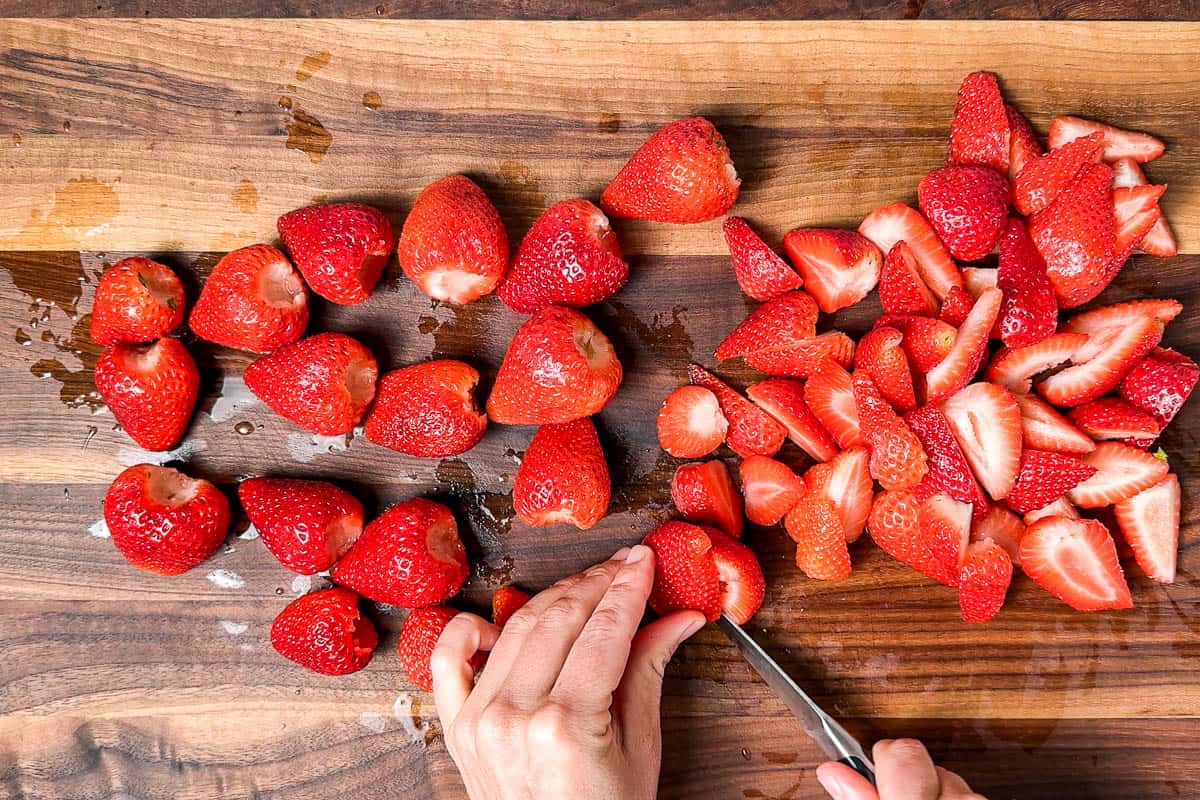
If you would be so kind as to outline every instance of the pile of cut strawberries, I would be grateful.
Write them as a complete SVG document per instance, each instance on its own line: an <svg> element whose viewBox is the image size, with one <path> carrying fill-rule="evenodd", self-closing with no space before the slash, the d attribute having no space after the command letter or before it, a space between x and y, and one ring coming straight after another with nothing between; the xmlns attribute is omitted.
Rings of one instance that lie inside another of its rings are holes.
<svg viewBox="0 0 1200 800"><path fill-rule="evenodd" d="M950 164L926 177L919 188L920 212L899 203L872 212L857 231L794 230L783 241L795 270L735 216L724 227L739 285L761 304L717 348L717 359L737 358L771 376L740 393L700 365L663 404L656 423L663 448L680 459L702 459L725 442L741 458L739 491L722 461L683 463L672 480L671 495L685 521L666 522L644 537L658 557L651 606L660 613L685 607L746 622L761 605L766 586L756 555L740 540L744 515L757 525L783 524L797 544L797 563L810 578L838 579L852 572L848 544L864 531L894 557L959 590L964 619L985 620L999 611L1014 565L1076 609L1120 608L1132 603L1108 529L1076 512L1110 505L1143 570L1158 581L1173 579L1180 491L1163 458L1146 451L1189 394L1200 371L1187 357L1156 347L1164 326L1181 308L1172 300L1136 301L1058 317L1103 290L1135 248L1168 256L1176 247L1156 203L1165 187L1147 184L1139 165L1163 152L1156 139L1073 118L1055 119L1045 155L1028 121L1002 101L994 76L977 72L963 82L951 135ZM285 251L261 243L230 252L215 265L186 319L194 336L258 356L244 371L245 385L277 414L312 434L347 435L360 426L367 441L414 457L443 458L471 450L491 423L537 426L513 482L514 512L528 525L594 526L606 514L612 492L608 466L592 420L621 386L622 367L606 335L579 309L608 300L630 276L609 216L682 224L717 219L734 206L740 183L723 137L708 121L695 117L670 123L650 137L614 178L596 205L579 197L546 208L512 253L500 214L479 186L459 174L437 180L420 192L397 239L386 216L368 205L342 203L298 209L277 220ZM447 605L470 572L452 509L425 497L399 502L366 524L360 499L326 481L256 476L238 485L237 497L270 553L301 576L328 572L336 586L303 595L281 611L272 628L272 643L283 656L324 675L354 672L369 662L379 638L360 598L410 609L398 642L402 663L417 686L430 688L429 654L455 611ZM180 278L162 264L137 256L120 261L100 276L92 314L92 338L106 348L96 364L95 386L129 436L148 451L168 451L186 435L198 396L199 374L185 343L168 335L183 323L187 301ZM368 302L394 250L403 273L432 299L462 305L493 292L514 312L530 315L511 340L483 410L476 401L478 370L461 360L436 359L381 374L371 349L344 333L307 333L311 292L339 305ZM103 511L115 545L134 567L164 575L179 575L207 559L228 535L230 502L212 483L163 466L139 463L113 480ZM857 303L878 285L885 313L857 344L841 331L817 332L818 316ZM802 476L774 458L787 438L819 462ZM493 596L493 619L501 626L529 597L513 586ZM958 267L999 248L999 268Z"/></svg>

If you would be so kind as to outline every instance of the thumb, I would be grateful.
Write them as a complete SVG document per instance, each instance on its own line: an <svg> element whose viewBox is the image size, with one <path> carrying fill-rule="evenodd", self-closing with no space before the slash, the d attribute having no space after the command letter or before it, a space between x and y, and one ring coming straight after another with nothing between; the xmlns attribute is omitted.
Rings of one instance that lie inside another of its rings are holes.
<svg viewBox="0 0 1200 800"><path fill-rule="evenodd" d="M699 611L678 611L663 617L644 627L633 639L625 673L615 695L615 712L627 741L647 741L646 736L656 740L661 726L660 713L663 678L665 669L679 645L705 625L706 619Z"/></svg>

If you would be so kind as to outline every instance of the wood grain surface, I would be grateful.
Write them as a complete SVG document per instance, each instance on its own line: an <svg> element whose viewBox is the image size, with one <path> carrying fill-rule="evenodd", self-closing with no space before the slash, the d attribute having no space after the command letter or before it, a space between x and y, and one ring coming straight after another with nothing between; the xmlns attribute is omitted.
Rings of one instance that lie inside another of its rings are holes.
<svg viewBox="0 0 1200 800"><path fill-rule="evenodd" d="M496 201L515 241L545 205L573 194L594 197L635 146L664 120L706 113L725 131L746 184L738 209L775 238L797 224L853 225L871 207L913 196L918 178L941 160L955 88L965 71L988 67L1041 129L1054 113L1082 113L1161 135L1170 150L1147 171L1171 186L1165 206L1185 254L1169 260L1136 257L1101 300L1170 295L1186 303L1165 341L1200 357L1200 123L1195 76L1200 66L1198 24L886 23L502 23L302 21L25 21L0 22L0 552L0 795L15 798L463 797L428 698L405 681L393 648L402 611L378 609L383 645L366 671L328 679L284 663L268 646L269 623L290 598L321 582L292 577L255 541L235 534L212 560L178 579L157 578L130 569L96 526L106 485L123 466L145 460L92 393L87 317L97 274L125 253L149 253L181 271L191 296L224 249L272 238L277 214L313 200L355 198L380 205L398 225L423 184L457 170L475 176ZM799 680L864 739L915 734L990 798L1158 798L1198 796L1200 608L1198 405L1192 404L1162 438L1184 485L1184 530L1178 583L1164 588L1129 570L1137 609L1101 615L1075 614L1022 578L997 620L978 627L959 622L954 594L894 562L864 539L852 549L855 574L833 585L803 579L780 530L751 528L746 537L761 555L770 589L752 631ZM418 493L444 497L458 512L475 567L461 607L484 608L494 587L511 580L533 590L606 556L670 515L667 481L677 462L658 451L652 415L692 359L711 365L713 347L751 306L733 282L717 222L681 227L617 222L634 276L622 293L589 313L615 342L628 378L599 421L615 479L613 513L593 530L529 529L514 519L507 489L532 429L494 426L476 450L442 462L407 458L360 440L313 438L268 412L240 384L246 356L188 340L203 369L203 399L185 446L161 457L230 488L247 474L329 477L355 490L373 511ZM821 798L812 770L822 757L719 631L710 627L685 646L667 672L662 798ZM441 354L468 358L490 379L519 320L492 296L462 309L431 304L393 267L369 302L353 308L317 304L312 327L360 335L389 368ZM861 332L879 310L874 298L823 323ZM720 371L744 386L753 373L728 363ZM802 467L805 457L789 445L783 456Z"/></svg>

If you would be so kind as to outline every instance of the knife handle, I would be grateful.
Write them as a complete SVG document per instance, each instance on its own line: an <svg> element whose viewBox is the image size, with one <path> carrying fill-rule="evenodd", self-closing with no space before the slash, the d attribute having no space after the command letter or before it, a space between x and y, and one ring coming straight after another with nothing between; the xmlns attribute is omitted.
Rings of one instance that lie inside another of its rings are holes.
<svg viewBox="0 0 1200 800"><path fill-rule="evenodd" d="M875 783L875 775L872 766L863 759L856 756L847 756L839 760L840 762L850 767L860 774L874 785Z"/></svg>

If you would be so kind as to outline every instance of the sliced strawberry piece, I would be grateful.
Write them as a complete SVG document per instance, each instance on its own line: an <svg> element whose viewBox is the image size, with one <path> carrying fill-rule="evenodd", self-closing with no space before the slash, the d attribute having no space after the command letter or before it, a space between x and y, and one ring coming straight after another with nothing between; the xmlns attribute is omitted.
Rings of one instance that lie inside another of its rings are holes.
<svg viewBox="0 0 1200 800"><path fill-rule="evenodd" d="M1013 394L1022 414L1023 438L1023 445L1033 449L1075 454L1091 452L1095 447L1095 442L1085 433L1073 425L1068 420L1039 398L1030 394Z"/></svg>
<svg viewBox="0 0 1200 800"><path fill-rule="evenodd" d="M1068 415L1072 421L1095 440L1118 440L1142 449L1148 448L1160 433L1160 425L1154 416L1120 398L1106 397L1079 406L1071 410Z"/></svg>
<svg viewBox="0 0 1200 800"><path fill-rule="evenodd" d="M1022 422L1020 409L1013 395L1003 387L988 383L976 383L963 388L942 403L941 409L977 479L993 500L1000 500L1007 496L1015 481L1019 470L1022 445Z"/></svg>
<svg viewBox="0 0 1200 800"><path fill-rule="evenodd" d="M1013 204L1022 215L1029 216L1048 207L1062 192L1071 185L1085 166L1099 161L1104 137L1097 132L1068 143L1028 163L1013 183Z"/></svg>
<svg viewBox="0 0 1200 800"><path fill-rule="evenodd" d="M1022 452L1019 471L1016 481L1006 497L1006 504L1015 511L1023 514L1045 506L1064 496L1066 492L1095 474L1097 470L1071 455L1038 450L1026 449Z"/></svg>
<svg viewBox="0 0 1200 800"><path fill-rule="evenodd" d="M786 465L774 459L764 456L752 456L742 461L740 468L741 485L744 498L746 516L755 524L767 526L776 524L790 511L807 491L804 480Z"/></svg>
<svg viewBox="0 0 1200 800"><path fill-rule="evenodd" d="M897 410L903 413L916 407L913 381L906 353L901 348L903 333L895 328L885 327L876 327L863 336L856 351L855 368L868 374L884 397Z"/></svg>
<svg viewBox="0 0 1200 800"><path fill-rule="evenodd" d="M1034 510L1023 515L1023 522L1027 528L1039 520L1049 517L1063 517L1069 519L1080 519L1080 512L1064 497L1039 509ZM1019 559L1014 559L1015 563L1019 563Z"/></svg>
<svg viewBox="0 0 1200 800"><path fill-rule="evenodd" d="M788 533L797 543L796 564L809 578L821 580L839 580L849 576L851 572L851 564L842 521L834 505L822 495L810 492L802 497L785 518L785 526Z"/></svg>
<svg viewBox="0 0 1200 800"><path fill-rule="evenodd" d="M965 322L974 304L974 298L961 287L952 287L942 304L939 314L939 319L944 322L957 328Z"/></svg>
<svg viewBox="0 0 1200 800"><path fill-rule="evenodd" d="M1165 427L1178 413L1194 388L1200 375L1200 367L1188 357L1169 349L1155 348L1133 366L1120 383L1120 394L1126 400L1151 414Z"/></svg>
<svg viewBox="0 0 1200 800"><path fill-rule="evenodd" d="M792 291L765 302L748 315L744 321L719 344L714 353L719 361L756 352L794 345L815 336L818 313L817 306L812 297L802 291Z"/></svg>
<svg viewBox="0 0 1200 800"><path fill-rule="evenodd" d="M998 322L1000 337L1008 347L1017 348L1036 344L1054 333L1057 326L1057 303L1053 287L1047 277L1045 263L1032 241L1023 222L1015 218L1009 221L1000 243L998 285L1004 295Z"/></svg>
<svg viewBox="0 0 1200 800"><path fill-rule="evenodd" d="M918 437L927 455L929 472L913 491L915 496L922 501L937 493L943 493L960 502L971 504L977 513L982 513L990 504L973 475L964 455L944 415L934 404L928 404L906 415L905 421Z"/></svg>
<svg viewBox="0 0 1200 800"><path fill-rule="evenodd" d="M740 217L728 217L723 224L724 235L731 257L736 280L746 294L756 300L765 301L789 291L800 288L804 280L755 233L746 220Z"/></svg>
<svg viewBox="0 0 1200 800"><path fill-rule="evenodd" d="M914 386L922 380L921 376L931 370L950 353L957 335L956 328L941 320L918 316L906 316L884 315L876 319L876 326L886 325L901 330L904 334L901 345L908 356L915 374Z"/></svg>
<svg viewBox="0 0 1200 800"><path fill-rule="evenodd" d="M919 518L921 506L910 491L884 491L875 497L868 520L868 531L873 541L892 557L927 576L938 580L942 568L933 556L920 532Z"/></svg>
<svg viewBox="0 0 1200 800"><path fill-rule="evenodd" d="M946 585L957 586L969 538L972 510L970 505L955 500L948 495L939 493L932 496L922 502L918 515L919 533L933 559L935 573L932 577Z"/></svg>
<svg viewBox="0 0 1200 800"><path fill-rule="evenodd" d="M1095 297L1112 281L1120 267L1113 260L1116 245L1112 193L1111 169L1102 164L1092 164L1084 169L1070 186L1048 207L1030 217L1028 222L1030 235L1046 263L1047 275L1054 287L1061 308L1077 307Z"/></svg>
<svg viewBox="0 0 1200 800"><path fill-rule="evenodd" d="M749 398L785 428L790 439L814 459L818 461L826 461L837 455L837 447L829 433L809 409L804 400L804 384L798 381L774 378L750 386L746 391Z"/></svg>
<svg viewBox="0 0 1200 800"><path fill-rule="evenodd" d="M1173 299L1146 298L1096 308L1076 314L1064 322L1063 330L1075 333L1090 334L1106 328L1123 327L1135 322L1141 318L1151 318L1165 325L1174 319L1182 310L1182 304Z"/></svg>
<svg viewBox="0 0 1200 800"><path fill-rule="evenodd" d="M832 359L842 366L847 368L852 362L855 346L853 340L843 332L834 330L806 339L786 347L752 352L744 356L746 363L766 374L785 377L807 378L828 359Z"/></svg>
<svg viewBox="0 0 1200 800"><path fill-rule="evenodd" d="M960 613L964 621L971 623L985 622L996 616L1003 604L1013 574L1013 563L1006 549L992 539L988 538L968 545L958 581Z"/></svg>
<svg viewBox="0 0 1200 800"><path fill-rule="evenodd" d="M530 595L516 587L511 585L505 585L497 589L492 595L492 615L494 624L502 628L513 615L531 599Z"/></svg>
<svg viewBox="0 0 1200 800"><path fill-rule="evenodd" d="M806 405L842 448L847 448L864 443L861 433L857 408L855 401L851 376L835 361L827 360L809 379L805 385L804 394Z"/></svg>
<svg viewBox="0 0 1200 800"><path fill-rule="evenodd" d="M1163 324L1154 319L1144 317L1133 321L1125 327L1106 328L1089 334L1087 342L1077 350L1069 367L1037 383L1037 390L1052 403L1059 406L1076 406L1100 397L1116 387L1123 377L1135 363L1158 344L1163 332Z"/></svg>
<svg viewBox="0 0 1200 800"><path fill-rule="evenodd" d="M999 504L992 504L983 515L979 516L973 521L970 537L972 543L991 539L1008 553L1012 564L1020 565L1019 551L1020 541L1027 529L1023 520L1007 508Z"/></svg>
<svg viewBox="0 0 1200 800"><path fill-rule="evenodd" d="M1116 239L1114 255L1114 261L1119 264L1124 264L1128 257L1150 231L1161 219L1161 212L1157 202L1167 188L1165 185L1147 186L1114 189L1113 196L1116 225Z"/></svg>
<svg viewBox="0 0 1200 800"><path fill-rule="evenodd" d="M721 581L712 553L714 536L721 535L717 531L681 521L670 521L660 525L647 534L642 543L655 552L655 575L648 603L657 614L665 615L678 610L695 610L704 614L709 621L717 620L722 610Z"/></svg>
<svg viewBox="0 0 1200 800"><path fill-rule="evenodd" d="M878 283L883 257L881 252L868 239L856 232L836 229L794 229L786 234L783 242L785 250L802 277L805 286L815 299L821 310L830 313L855 304L867 295Z"/></svg>
<svg viewBox="0 0 1200 800"><path fill-rule="evenodd" d="M998 270L994 268L963 267L962 272L964 289L973 298L978 298L986 288L998 287Z"/></svg>
<svg viewBox="0 0 1200 800"><path fill-rule="evenodd" d="M696 524L711 525L734 537L741 537L743 501L733 484L726 465L720 461L686 463L678 467L671 480L671 494L673 502L685 519Z"/></svg>
<svg viewBox="0 0 1200 800"><path fill-rule="evenodd" d="M1110 441L1098 443L1095 450L1080 457L1084 463L1096 469L1092 477L1074 487L1067 495L1071 503L1082 508L1097 508L1115 504L1127 499L1160 481L1167 475L1169 468L1165 460L1132 446Z"/></svg>
<svg viewBox="0 0 1200 800"><path fill-rule="evenodd" d="M999 312L1003 294L997 289L989 289L982 293L957 333L954 344L949 354L926 375L926 395L929 400L939 400L952 394L970 382L978 371L987 350L989 334Z"/></svg>
<svg viewBox="0 0 1200 800"><path fill-rule="evenodd" d="M897 242L888 252L882 266L879 287L879 293L884 312L891 314L915 314L929 316L936 316L938 309L937 300L926 286L920 275L917 260L911 249L904 240Z"/></svg>
<svg viewBox="0 0 1200 800"><path fill-rule="evenodd" d="M709 534L712 542L711 555L717 571L722 611L736 623L744 625L750 620L761 606L765 596L765 579L760 565L753 551L733 539L714 531Z"/></svg>
<svg viewBox="0 0 1200 800"><path fill-rule="evenodd" d="M746 457L753 455L774 455L780 448L786 436L786 430L766 413L711 373L697 365L693 364L688 367L689 378L693 384L702 386L713 392L728 423L727 444L739 455Z"/></svg>
<svg viewBox="0 0 1200 800"><path fill-rule="evenodd" d="M948 161L952 164L970 164L986 166L1004 174L1008 174L1011 144L1011 135L1007 110L994 75L987 72L975 72L966 76L959 86L954 118L951 127Z"/></svg>
<svg viewBox="0 0 1200 800"><path fill-rule="evenodd" d="M1148 254L1163 257L1178 255L1178 244L1165 218L1161 215L1159 220L1151 227L1142 240L1139 249ZM1137 162L1127 157L1113 162L1114 178L1114 190L1124 187L1143 186L1150 184Z"/></svg>
<svg viewBox="0 0 1200 800"><path fill-rule="evenodd" d="M1015 180L1027 163L1043 154L1044 149L1039 137L1029 120L1011 105L1005 107L1011 134L1011 143L1008 175L1011 180Z"/></svg>
<svg viewBox="0 0 1200 800"><path fill-rule="evenodd" d="M857 541L863 530L873 501L873 484L869 469L869 450L864 446L856 446L843 451L827 463L814 465L804 476L808 492L822 495L834 505L842 521L847 542Z"/></svg>
<svg viewBox="0 0 1200 800"><path fill-rule="evenodd" d="M887 489L909 489L917 484L927 473L926 456L919 440L882 396L870 377L863 373L857 373L852 377L853 392L863 436L871 447L870 474Z"/></svg>
<svg viewBox="0 0 1200 800"><path fill-rule="evenodd" d="M1062 517L1046 517L1030 526L1021 542L1022 570L1045 589L1076 610L1085 611L1130 608L1134 605L1119 563L1113 538L1103 524L1094 520L1075 520Z"/></svg>
<svg viewBox="0 0 1200 800"><path fill-rule="evenodd" d="M890 252L897 242L903 241L908 245L916 259L921 279L939 300L944 298L952 286L962 286L962 276L946 249L926 219L917 211L902 203L895 203L877 209L868 214L859 227L859 232L877 246L881 252Z"/></svg>
<svg viewBox="0 0 1200 800"><path fill-rule="evenodd" d="M1118 526L1134 553L1138 565L1148 577L1160 583L1174 583L1179 546L1180 502L1180 483L1175 475L1169 474L1161 481L1131 497L1116 504L1115 513Z"/></svg>
<svg viewBox="0 0 1200 800"><path fill-rule="evenodd" d="M728 431L728 423L714 394L704 387L688 385L677 388L665 399L656 419L656 426L659 443L666 452L678 458L700 458L710 453L724 442Z"/></svg>
<svg viewBox="0 0 1200 800"><path fill-rule="evenodd" d="M1103 143L1102 158L1109 162L1128 157L1139 163L1144 163L1158 158L1165 150L1164 144L1159 140L1145 133L1123 130L1106 124L1071 116L1061 116L1053 119L1050 126L1047 143L1051 149L1059 148L1071 141L1096 133L1101 133Z"/></svg>
<svg viewBox="0 0 1200 800"><path fill-rule="evenodd" d="M984 374L984 380L1002 385L1018 394L1027 394L1032 391L1032 380L1035 375L1068 362L1087 342L1087 335L1075 333L1056 333L1035 344L1016 348L1002 347L996 352Z"/></svg>
<svg viewBox="0 0 1200 800"><path fill-rule="evenodd" d="M1008 213L1010 189L1006 176L989 167L952 165L929 172L918 186L918 206L954 259L970 261L978 260L992 251L1004 229Z"/></svg>

